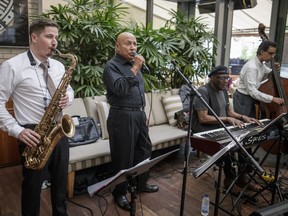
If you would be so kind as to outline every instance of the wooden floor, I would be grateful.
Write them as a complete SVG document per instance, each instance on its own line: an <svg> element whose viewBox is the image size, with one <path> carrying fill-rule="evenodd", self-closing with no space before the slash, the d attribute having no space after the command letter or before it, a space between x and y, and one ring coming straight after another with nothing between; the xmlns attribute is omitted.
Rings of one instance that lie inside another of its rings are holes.
<svg viewBox="0 0 288 216"><path fill-rule="evenodd" d="M218 173L218 166L213 166L199 177L196 180L192 175L192 170L203 165L204 158L198 158L192 153L189 159L189 166L187 174L187 179L183 177L184 155L180 150L159 163L151 169L151 178L148 183L159 185L159 192L150 194L144 193L137 196L136 203L136 215L153 216L169 216L180 215L181 209L183 210L183 215L196 216L200 215L200 208L202 196L206 193L208 193L212 202L215 203L215 198L216 190L215 186ZM75 195L72 199L68 201L68 212L70 216L91 216L106 215L110 216L119 215L130 215L130 213L122 210L117 207L114 202L110 190L103 190L99 195L95 195L91 197L87 194ZM20 209L21 165L0 168L0 216L21 216ZM249 215L256 210L268 206L268 203L263 201L262 196L258 195L256 204L246 203L241 199L235 207L232 215ZM50 193L49 188L42 191L41 208L41 216L51 216ZM217 215L228 215L224 210L231 212L232 202L235 198L229 193L219 207ZM263 196L270 200L272 192L267 190L263 192ZM215 205L210 205L210 215L214 215ZM286 175L286 169L282 168L281 173L282 177ZM183 180L186 180L185 194L183 192ZM281 190L286 190L285 185L284 180L281 185ZM275 202L278 202L279 198L276 194ZM221 199L224 194L221 187ZM184 194L185 201L180 197ZM264 169L269 170L269 166Z"/></svg>

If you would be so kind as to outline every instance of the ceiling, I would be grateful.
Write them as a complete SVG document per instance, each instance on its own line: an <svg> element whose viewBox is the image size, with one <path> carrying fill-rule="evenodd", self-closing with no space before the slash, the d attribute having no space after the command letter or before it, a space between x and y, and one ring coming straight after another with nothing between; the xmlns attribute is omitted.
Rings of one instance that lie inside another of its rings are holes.
<svg viewBox="0 0 288 216"><path fill-rule="evenodd" d="M258 27L259 23L263 23L266 27L267 31L269 29L272 5L272 0L257 0L257 2L255 6L251 8L242 9L238 9L233 11L233 18L232 31L233 35L238 34L258 34ZM209 13L204 14L199 12L199 7L201 10L201 4L196 5L198 9L197 13L198 12L197 16L200 16L204 18L204 22L209 26L212 28L214 27L215 16L215 12ZM214 2L214 6L215 8L215 4Z"/></svg>
<svg viewBox="0 0 288 216"><path fill-rule="evenodd" d="M236 36L237 35L258 35L258 24L263 23L266 27L266 32L269 32L272 4L273 0L234 0L234 5L236 9L233 12L232 35ZM165 20L169 19L170 16L169 11L172 9L177 11L177 1L179 5L179 3L188 4L184 7L190 7L190 4L195 5L196 9L195 16L197 17L199 16L203 18L202 20L209 28L214 29L215 17L215 12L211 12L211 11L215 10L215 5L217 0L152 0L154 3L154 15ZM132 5L144 11L146 10L146 5L148 0L145 1L141 0L121 0L122 4L124 2L127 4ZM207 13L203 13L203 7L208 6L211 10ZM247 9L239 9L244 8L243 4L242 7L239 2L246 2ZM250 7L247 2L250 2L251 8ZM135 18L137 19L137 15Z"/></svg>

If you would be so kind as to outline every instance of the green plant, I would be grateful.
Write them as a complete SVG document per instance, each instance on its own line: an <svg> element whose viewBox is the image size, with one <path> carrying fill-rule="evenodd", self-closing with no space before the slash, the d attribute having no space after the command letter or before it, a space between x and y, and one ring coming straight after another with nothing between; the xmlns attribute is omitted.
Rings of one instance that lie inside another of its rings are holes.
<svg viewBox="0 0 288 216"><path fill-rule="evenodd" d="M72 0L66 5L51 6L51 9L42 15L57 21L61 29L59 35L59 48L63 53L67 52L75 54L78 58L78 63L71 82L73 88L77 97L83 97L102 94L106 91L102 79L103 69L105 64L114 52L115 37L119 32L121 28L120 22L125 14L125 7L122 7L121 4L115 5L113 1L107 2L103 0Z"/></svg>
<svg viewBox="0 0 288 216"><path fill-rule="evenodd" d="M172 11L172 18L166 22L165 28L175 28L174 34L169 36L175 38L178 42L179 46L174 51L171 56L178 62L178 66L183 73L187 79L191 80L197 83L199 77L203 78L207 75L211 68L215 63L215 54L212 50L216 50L218 43L213 33L202 21L203 21L201 17L195 18L189 18L184 14L180 12ZM172 78L172 87L179 87L183 81L181 77L176 73Z"/></svg>

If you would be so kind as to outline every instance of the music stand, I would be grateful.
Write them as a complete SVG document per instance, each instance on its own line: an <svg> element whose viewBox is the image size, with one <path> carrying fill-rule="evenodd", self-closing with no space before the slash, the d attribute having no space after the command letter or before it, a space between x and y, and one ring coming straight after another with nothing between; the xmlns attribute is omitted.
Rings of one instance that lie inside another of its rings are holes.
<svg viewBox="0 0 288 216"><path fill-rule="evenodd" d="M133 178L143 173L148 171L155 165L171 154L179 150L180 149L176 149L157 157L153 159L147 158L147 159L128 169L125 169L120 171L115 175L109 178L97 183L92 185L87 188L88 192L91 197L96 193L100 192L104 189L108 189L119 184L127 181L132 184L133 184ZM134 185L129 185L132 186L132 190L128 190L131 194L131 204L130 215L135 215L136 207L134 198L135 199L136 193L135 195L136 190Z"/></svg>

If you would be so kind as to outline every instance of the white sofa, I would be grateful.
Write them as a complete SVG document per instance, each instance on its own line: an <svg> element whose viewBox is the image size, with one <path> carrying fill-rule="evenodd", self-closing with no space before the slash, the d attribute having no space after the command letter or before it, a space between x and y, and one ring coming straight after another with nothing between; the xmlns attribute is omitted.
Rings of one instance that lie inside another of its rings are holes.
<svg viewBox="0 0 288 216"><path fill-rule="evenodd" d="M64 113L71 115L90 116L94 118L95 122L101 122L102 137L95 143L73 147L70 148L70 155L68 173L68 196L69 198L73 197L75 173L76 171L96 166L107 163L111 161L109 143L109 139L106 126L106 120L109 110L109 106L106 101L106 97L104 95L100 96L81 98L75 98L73 104L64 110ZM179 89L174 89L162 92L145 93L146 101L145 113L150 116L149 127L149 133L153 147L152 148L153 151L181 144L186 142L187 132L177 128L175 125L174 114L177 111L182 109L182 104L179 95Z"/></svg>

